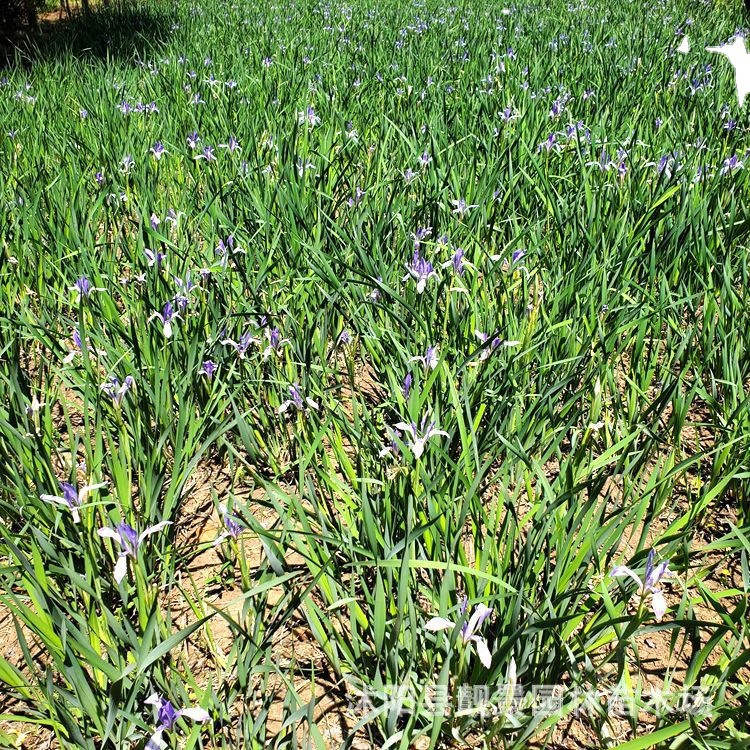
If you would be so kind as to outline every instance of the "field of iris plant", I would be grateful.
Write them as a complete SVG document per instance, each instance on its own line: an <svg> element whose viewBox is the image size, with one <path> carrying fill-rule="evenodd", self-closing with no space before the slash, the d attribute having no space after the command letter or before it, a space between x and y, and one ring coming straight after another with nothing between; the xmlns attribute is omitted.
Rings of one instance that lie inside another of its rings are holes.
<svg viewBox="0 0 750 750"><path fill-rule="evenodd" d="M106 749L311 747L738 748L750 746L750 365L748 113L738 105L733 66L705 46L730 43L746 22L740 6L674 1L435 2L156 0L104 6L91 16L61 23L8 57L0 80L0 747Z"/></svg>

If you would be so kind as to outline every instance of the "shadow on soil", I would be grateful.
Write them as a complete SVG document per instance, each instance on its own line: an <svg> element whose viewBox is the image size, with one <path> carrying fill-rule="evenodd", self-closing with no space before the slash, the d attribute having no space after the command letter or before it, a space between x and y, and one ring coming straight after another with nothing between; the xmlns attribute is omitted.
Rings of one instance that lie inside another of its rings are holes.
<svg viewBox="0 0 750 750"><path fill-rule="evenodd" d="M88 13L77 12L60 14L56 11L40 15L37 29L4 33L0 28L0 68L17 66L30 67L39 62L48 62L70 55L80 58L90 58L115 61L132 61L145 58L166 41L173 30L175 19L172 12L139 2L117 2L101 6Z"/></svg>

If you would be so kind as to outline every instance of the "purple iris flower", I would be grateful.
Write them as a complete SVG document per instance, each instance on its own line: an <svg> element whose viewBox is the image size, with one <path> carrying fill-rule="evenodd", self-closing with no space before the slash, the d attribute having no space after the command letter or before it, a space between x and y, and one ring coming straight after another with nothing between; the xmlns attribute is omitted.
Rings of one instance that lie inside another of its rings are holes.
<svg viewBox="0 0 750 750"><path fill-rule="evenodd" d="M210 162L216 161L215 151L212 146L205 146L201 154L196 155L195 158L196 160L203 159Z"/></svg>
<svg viewBox="0 0 750 750"><path fill-rule="evenodd" d="M46 405L46 402L40 402L36 394L34 394L30 405L25 406L25 413L32 416L36 419L42 407Z"/></svg>
<svg viewBox="0 0 750 750"><path fill-rule="evenodd" d="M162 156L167 152L162 142L157 140L150 150L155 158L158 162Z"/></svg>
<svg viewBox="0 0 750 750"><path fill-rule="evenodd" d="M414 250L418 250L421 246L421 242L432 235L432 227L428 226L426 227L418 227L415 233L412 235L414 247Z"/></svg>
<svg viewBox="0 0 750 750"><path fill-rule="evenodd" d="M637 583L638 587L636 594L640 599L641 604L648 595L651 595L652 609L657 621L661 620L666 612L667 604L659 586L662 579L671 577L672 573L668 570L669 561L665 561L656 566L654 564L655 550L651 549L648 556L646 565L645 576L643 580L630 568L624 565L616 566L611 572L611 577L629 577Z"/></svg>
<svg viewBox="0 0 750 750"><path fill-rule="evenodd" d="M176 319L180 319L179 313L175 312L171 302L165 302L162 312L154 311L148 320L149 322L157 317L161 321L165 338L171 338L172 334L173 334L172 321Z"/></svg>
<svg viewBox="0 0 750 750"><path fill-rule="evenodd" d="M246 252L241 248L239 246L235 248L235 241L234 237L231 233L225 240L221 239L219 241L216 248L216 253L221 256L227 255L230 251L233 254L242 253Z"/></svg>
<svg viewBox="0 0 750 750"><path fill-rule="evenodd" d="M74 348L70 350L64 361L66 363L70 362L74 357L82 351L82 342L78 328L74 328L72 331L71 338Z"/></svg>
<svg viewBox="0 0 750 750"><path fill-rule="evenodd" d="M410 394L413 378L411 373L407 373L406 377L404 379L403 383L402 392L404 399L408 399Z"/></svg>
<svg viewBox="0 0 750 750"><path fill-rule="evenodd" d="M371 290L368 295L372 301L376 301L380 299L381 293L380 289L376 287ZM382 276L377 276L377 282L380 283L383 281Z"/></svg>
<svg viewBox="0 0 750 750"><path fill-rule="evenodd" d="M495 336L491 341L489 347L484 346L490 338L489 334L475 329L475 335L483 346L479 359L482 361L486 360L499 346L509 347L518 346L521 342L517 340L503 340L499 337Z"/></svg>
<svg viewBox="0 0 750 750"><path fill-rule="evenodd" d="M308 106L305 111L300 112L298 115L298 124L304 124L306 123L311 126L315 126L321 122L320 117L317 116L312 106Z"/></svg>
<svg viewBox="0 0 750 750"><path fill-rule="evenodd" d="M238 521L236 521L234 516L225 513L223 517L224 522L228 532L233 538L237 538L242 531L243 527Z"/></svg>
<svg viewBox="0 0 750 750"><path fill-rule="evenodd" d="M459 631L463 645L474 641L481 663L487 668L491 667L492 658L486 640L476 634L483 623L492 613L493 609L481 603L476 606L469 620L465 619L468 599L464 596L459 612L460 616L464 621ZM425 629L432 632L455 629L457 623L442 617L432 617L425 625Z"/></svg>
<svg viewBox="0 0 750 750"><path fill-rule="evenodd" d="M460 276L463 276L465 272L465 266L472 266L464 258L464 250L457 247L450 261L443 263L442 267L445 268L452 266L455 273Z"/></svg>
<svg viewBox="0 0 750 750"><path fill-rule="evenodd" d="M202 708L175 709L170 701L155 693L145 700L145 704L154 706L156 710L156 730L147 743L145 750L161 750L164 744L162 734L166 731L172 730L178 719L183 717L203 723L210 719L210 715Z"/></svg>
<svg viewBox="0 0 750 750"><path fill-rule="evenodd" d="M493 340L488 347L483 348L480 355L480 360L484 360L488 358L495 347L495 341ZM489 339L489 334L475 329L475 335L479 340L481 345L485 345Z"/></svg>
<svg viewBox="0 0 750 750"><path fill-rule="evenodd" d="M258 342L258 339L248 332L244 332L238 342L228 338L221 340L221 344L232 346L237 352L239 359L244 359L247 351L251 345Z"/></svg>
<svg viewBox="0 0 750 750"><path fill-rule="evenodd" d="M410 358L409 362L420 361L425 370L433 370L437 367L439 359L438 350L439 348L437 344L433 346L428 346L424 355L420 355Z"/></svg>
<svg viewBox="0 0 750 750"><path fill-rule="evenodd" d="M127 566L127 558L136 559L139 547L147 537L159 531L173 522L163 521L145 529L140 534L126 522L122 522L113 527L101 527L97 533L102 538L111 538L119 544L121 549L114 570L114 581L119 584L125 575Z"/></svg>
<svg viewBox="0 0 750 750"><path fill-rule="evenodd" d="M166 258L166 254L158 250L155 254L150 248L145 248L144 251L147 261L149 267L156 265L158 269L161 265L162 261Z"/></svg>
<svg viewBox="0 0 750 750"><path fill-rule="evenodd" d="M379 457L382 458L388 455L391 455L397 457L401 455L401 451L399 446L397 440L401 438L401 431L394 429L393 432L393 437L388 444L385 445L379 452Z"/></svg>
<svg viewBox="0 0 750 750"><path fill-rule="evenodd" d="M198 142L201 140L199 135L197 131L193 131L190 135L187 136L187 144L190 149L193 150L197 147Z"/></svg>
<svg viewBox="0 0 750 750"><path fill-rule="evenodd" d="M70 291L77 291L80 299L84 297L89 297L93 291L105 291L101 288L97 288L93 287L87 277L82 276L76 280L76 281Z"/></svg>
<svg viewBox="0 0 750 750"><path fill-rule="evenodd" d="M394 427L405 434L409 447L414 455L415 459L419 459L423 453L428 440L434 437L441 436L449 437L449 433L436 429L434 421L427 422L428 417L425 414L418 429L416 422L397 422Z"/></svg>
<svg viewBox="0 0 750 750"><path fill-rule="evenodd" d="M40 495L40 499L44 501L66 506L70 509L74 523L80 523L79 509L84 502L90 491L105 487L107 483L100 483L82 486L78 491L75 486L67 482L60 482L60 487L63 495L59 496L44 494Z"/></svg>
<svg viewBox="0 0 750 750"><path fill-rule="evenodd" d="M175 302L182 311L185 310L190 301L190 294L196 287L195 283L192 280L190 271L188 271L184 279L174 276L173 279L178 291L174 298Z"/></svg>
<svg viewBox="0 0 750 750"><path fill-rule="evenodd" d="M210 380L213 376L216 371L218 366L211 360L205 360L202 364L199 370L199 374L206 376Z"/></svg>
<svg viewBox="0 0 750 750"><path fill-rule="evenodd" d="M186 274L184 280L176 276L172 278L175 284L183 293L187 295L195 289L196 287L195 283L192 280L190 270Z"/></svg>
<svg viewBox="0 0 750 750"><path fill-rule="evenodd" d="M743 162L739 160L736 154L730 157L726 158L723 163L722 167L720 171L720 176L743 168Z"/></svg>
<svg viewBox="0 0 750 750"><path fill-rule="evenodd" d="M432 277L438 278L438 275L434 269L432 263L421 257L418 250L414 250L413 258L410 264L406 265L407 273L402 280L405 281L411 277L417 281L417 293L421 294L424 290L428 280Z"/></svg>
<svg viewBox="0 0 750 750"><path fill-rule="evenodd" d="M545 150L548 152L552 151L555 147L557 143L557 136L555 133L551 133L546 140L541 143L537 146L537 152L542 152L540 151Z"/></svg>
<svg viewBox="0 0 750 750"><path fill-rule="evenodd" d="M263 353L263 358L266 359L273 354L280 356L282 355L282 349L286 344L290 343L290 339L282 338L278 328L271 329L267 328L265 330L265 335L268 341L268 345Z"/></svg>
<svg viewBox="0 0 750 750"><path fill-rule="evenodd" d="M451 213L457 214L461 218L469 212L470 210L478 207L478 204L468 204L464 198L460 198L450 201L454 208Z"/></svg>
<svg viewBox="0 0 750 750"><path fill-rule="evenodd" d="M299 412L304 411L308 407L316 410L319 409L319 404L311 398L303 396L300 390L299 384L295 383L289 387L291 398L283 402L278 408L278 414L283 413L293 406Z"/></svg>
<svg viewBox="0 0 750 750"><path fill-rule="evenodd" d="M88 279L84 275L75 282L74 287L77 290L81 296L89 296L91 292L91 285Z"/></svg>
<svg viewBox="0 0 750 750"><path fill-rule="evenodd" d="M219 148L224 148L228 149L230 153L234 153L235 151L242 150L237 140L234 136L230 135L227 144L219 144Z"/></svg>
<svg viewBox="0 0 750 750"><path fill-rule="evenodd" d="M584 139L589 143L591 139L591 134L590 130L586 127L584 122L580 120L573 124L568 127L566 132L568 137L579 137L580 133L583 133Z"/></svg>
<svg viewBox="0 0 750 750"><path fill-rule="evenodd" d="M712 175L709 171L709 167L702 165L697 168L695 177L693 178L693 182L697 182L702 181L711 177Z"/></svg>
<svg viewBox="0 0 750 750"><path fill-rule="evenodd" d="M126 174L128 174L132 168L136 164L132 156L128 154L123 157L121 164L121 171Z"/></svg>
<svg viewBox="0 0 750 750"><path fill-rule="evenodd" d="M114 405L119 407L124 397L130 389L136 385L133 377L128 375L121 385L117 376L114 376L100 387L112 400Z"/></svg>
<svg viewBox="0 0 750 750"><path fill-rule="evenodd" d="M224 539L229 538L237 539L242 532L246 528L239 517L234 514L229 512L225 504L219 505L219 511L226 530L218 536L214 543L215 546L221 543Z"/></svg>
<svg viewBox="0 0 750 750"><path fill-rule="evenodd" d="M355 189L354 197L350 197L347 202L350 208L356 206L360 204L366 192L360 187L358 185Z"/></svg>
<svg viewBox="0 0 750 750"><path fill-rule="evenodd" d="M601 172L606 171L610 169L613 163L606 149L602 148L598 162L591 162L587 163L587 166L598 166Z"/></svg>

